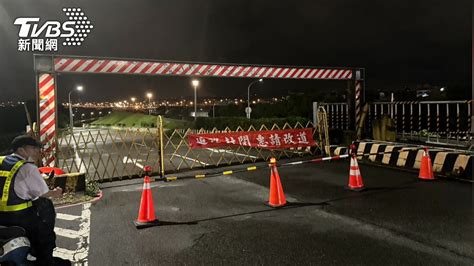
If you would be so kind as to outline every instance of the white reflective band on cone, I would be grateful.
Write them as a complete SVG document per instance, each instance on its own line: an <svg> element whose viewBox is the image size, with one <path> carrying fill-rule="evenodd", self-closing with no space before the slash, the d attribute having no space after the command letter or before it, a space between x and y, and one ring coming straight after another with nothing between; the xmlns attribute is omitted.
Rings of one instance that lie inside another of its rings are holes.
<svg viewBox="0 0 474 266"><path fill-rule="evenodd" d="M350 175L355 176L360 176L360 171L358 170L350 170Z"/></svg>
<svg viewBox="0 0 474 266"><path fill-rule="evenodd" d="M151 189L151 187L150 183L144 183L143 188L144 189Z"/></svg>

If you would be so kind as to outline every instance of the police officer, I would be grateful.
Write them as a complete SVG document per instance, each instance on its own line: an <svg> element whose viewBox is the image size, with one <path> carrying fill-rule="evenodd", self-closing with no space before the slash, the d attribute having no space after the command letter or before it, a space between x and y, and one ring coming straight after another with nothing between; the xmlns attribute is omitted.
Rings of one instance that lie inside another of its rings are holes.
<svg viewBox="0 0 474 266"><path fill-rule="evenodd" d="M31 243L32 253L36 258L36 265L68 265L53 258L53 250L56 246L55 244L56 236L54 232L54 227L56 214L50 198L62 196L62 189L58 187L52 190L50 190L40 173L37 166L34 164L40 157L40 152L41 144L32 137L28 135L22 135L17 137L12 141L11 146L13 152L11 155L0 157L0 188L2 188L2 196L0 204L0 225L9 226L19 226L24 228Z"/></svg>

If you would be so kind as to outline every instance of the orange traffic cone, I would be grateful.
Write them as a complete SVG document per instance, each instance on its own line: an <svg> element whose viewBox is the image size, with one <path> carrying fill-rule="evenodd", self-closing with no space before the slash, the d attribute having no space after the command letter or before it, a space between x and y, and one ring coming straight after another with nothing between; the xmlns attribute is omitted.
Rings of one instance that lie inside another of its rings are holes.
<svg viewBox="0 0 474 266"><path fill-rule="evenodd" d="M427 181L435 180L433 171L432 166L431 159L428 152L428 148L424 148L424 153L421 160L419 175L419 179L422 180L429 180Z"/></svg>
<svg viewBox="0 0 474 266"><path fill-rule="evenodd" d="M144 178L144 184L141 199L138 217L134 222L137 229L158 225L158 221L155 216L155 214L150 183L150 178L147 174ZM145 167L145 171L149 169L149 167Z"/></svg>
<svg viewBox="0 0 474 266"><path fill-rule="evenodd" d="M286 200L282 185L280 179L276 165L276 161L275 157L270 159L270 164L269 164L271 172L270 181L270 188L269 201L264 204L271 207L281 207L286 205Z"/></svg>
<svg viewBox="0 0 474 266"><path fill-rule="evenodd" d="M351 158L350 166L349 181L348 188L351 190L356 191L360 191L364 189L364 186L362 178L356 157L354 154Z"/></svg>

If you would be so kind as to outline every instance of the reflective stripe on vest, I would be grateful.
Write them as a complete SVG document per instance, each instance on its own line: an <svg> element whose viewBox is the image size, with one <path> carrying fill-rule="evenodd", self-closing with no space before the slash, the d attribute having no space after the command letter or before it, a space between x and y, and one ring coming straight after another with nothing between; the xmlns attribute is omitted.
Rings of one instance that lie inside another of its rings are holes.
<svg viewBox="0 0 474 266"><path fill-rule="evenodd" d="M20 211L32 206L32 201L28 201L20 204L11 205L7 205L9 194L11 182L16 173L19 169L25 162L24 160L17 161L10 171L0 171L0 176L5 177L6 179L3 187L3 191L1 200L0 205L0 211L7 212ZM0 166L5 158L6 157L0 157Z"/></svg>
<svg viewBox="0 0 474 266"><path fill-rule="evenodd" d="M20 211L28 208L32 206L32 201L29 201L27 202L15 205L7 205L9 206L0 205L0 212L7 212Z"/></svg>

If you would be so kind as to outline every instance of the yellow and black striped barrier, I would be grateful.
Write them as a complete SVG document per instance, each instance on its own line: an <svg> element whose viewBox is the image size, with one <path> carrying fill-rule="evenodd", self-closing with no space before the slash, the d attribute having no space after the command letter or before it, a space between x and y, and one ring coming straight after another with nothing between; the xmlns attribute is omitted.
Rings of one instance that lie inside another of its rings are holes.
<svg viewBox="0 0 474 266"><path fill-rule="evenodd" d="M419 169L423 154L423 150L421 146L398 143L383 142L377 141L361 141L355 143L357 150L357 156L359 160L366 159L371 162L390 166L415 169ZM472 152L442 148L429 148L429 154L433 163L433 171L438 174L457 177L468 180L472 180L472 171L474 154ZM346 154L348 149L345 147L336 147L333 152L335 155Z"/></svg>
<svg viewBox="0 0 474 266"><path fill-rule="evenodd" d="M259 169L265 169L268 167L266 166L250 166L245 168L232 170L228 170L220 172L209 173L205 174L198 174L190 176L184 176L180 177L176 176L169 176L164 178L164 181L168 182L173 181L175 181L179 179L188 179L192 178L197 179L203 179L208 177L212 177L224 175L230 175L243 172L252 171Z"/></svg>
<svg viewBox="0 0 474 266"><path fill-rule="evenodd" d="M203 179L209 177L213 177L225 175L230 175L250 171L254 171L260 169L268 169L268 166L263 164L260 166L249 166L241 169L229 170L224 171L205 174L198 174L190 176L185 176L181 177L173 176L165 177L163 180L167 182L171 181L175 181L179 179L188 179L192 178L197 179ZM316 163L326 161L336 160L349 158L349 154L340 155L311 159L284 163L282 164L277 164L278 167L286 167L304 164L311 163ZM276 160L272 162L273 157L270 161L270 163L276 163Z"/></svg>
<svg viewBox="0 0 474 266"><path fill-rule="evenodd" d="M372 162L397 167L404 167L408 168L419 169L424 147L397 143L389 143L365 141L354 142L356 146L356 155L358 159L367 159ZM450 150L439 148L430 148L429 154L433 162L433 171L438 174L445 175L457 176L464 179L472 180L472 163L474 155L472 153ZM261 169L268 169L267 165L263 164L259 166L250 166L239 169L228 170L210 173L198 174L180 177L174 176L165 177L164 181L168 182L180 179L203 179L209 177L228 175ZM338 147L333 150L334 156L325 157L284 163L276 165L279 167L286 167L310 163L315 163L350 158L347 147Z"/></svg>

